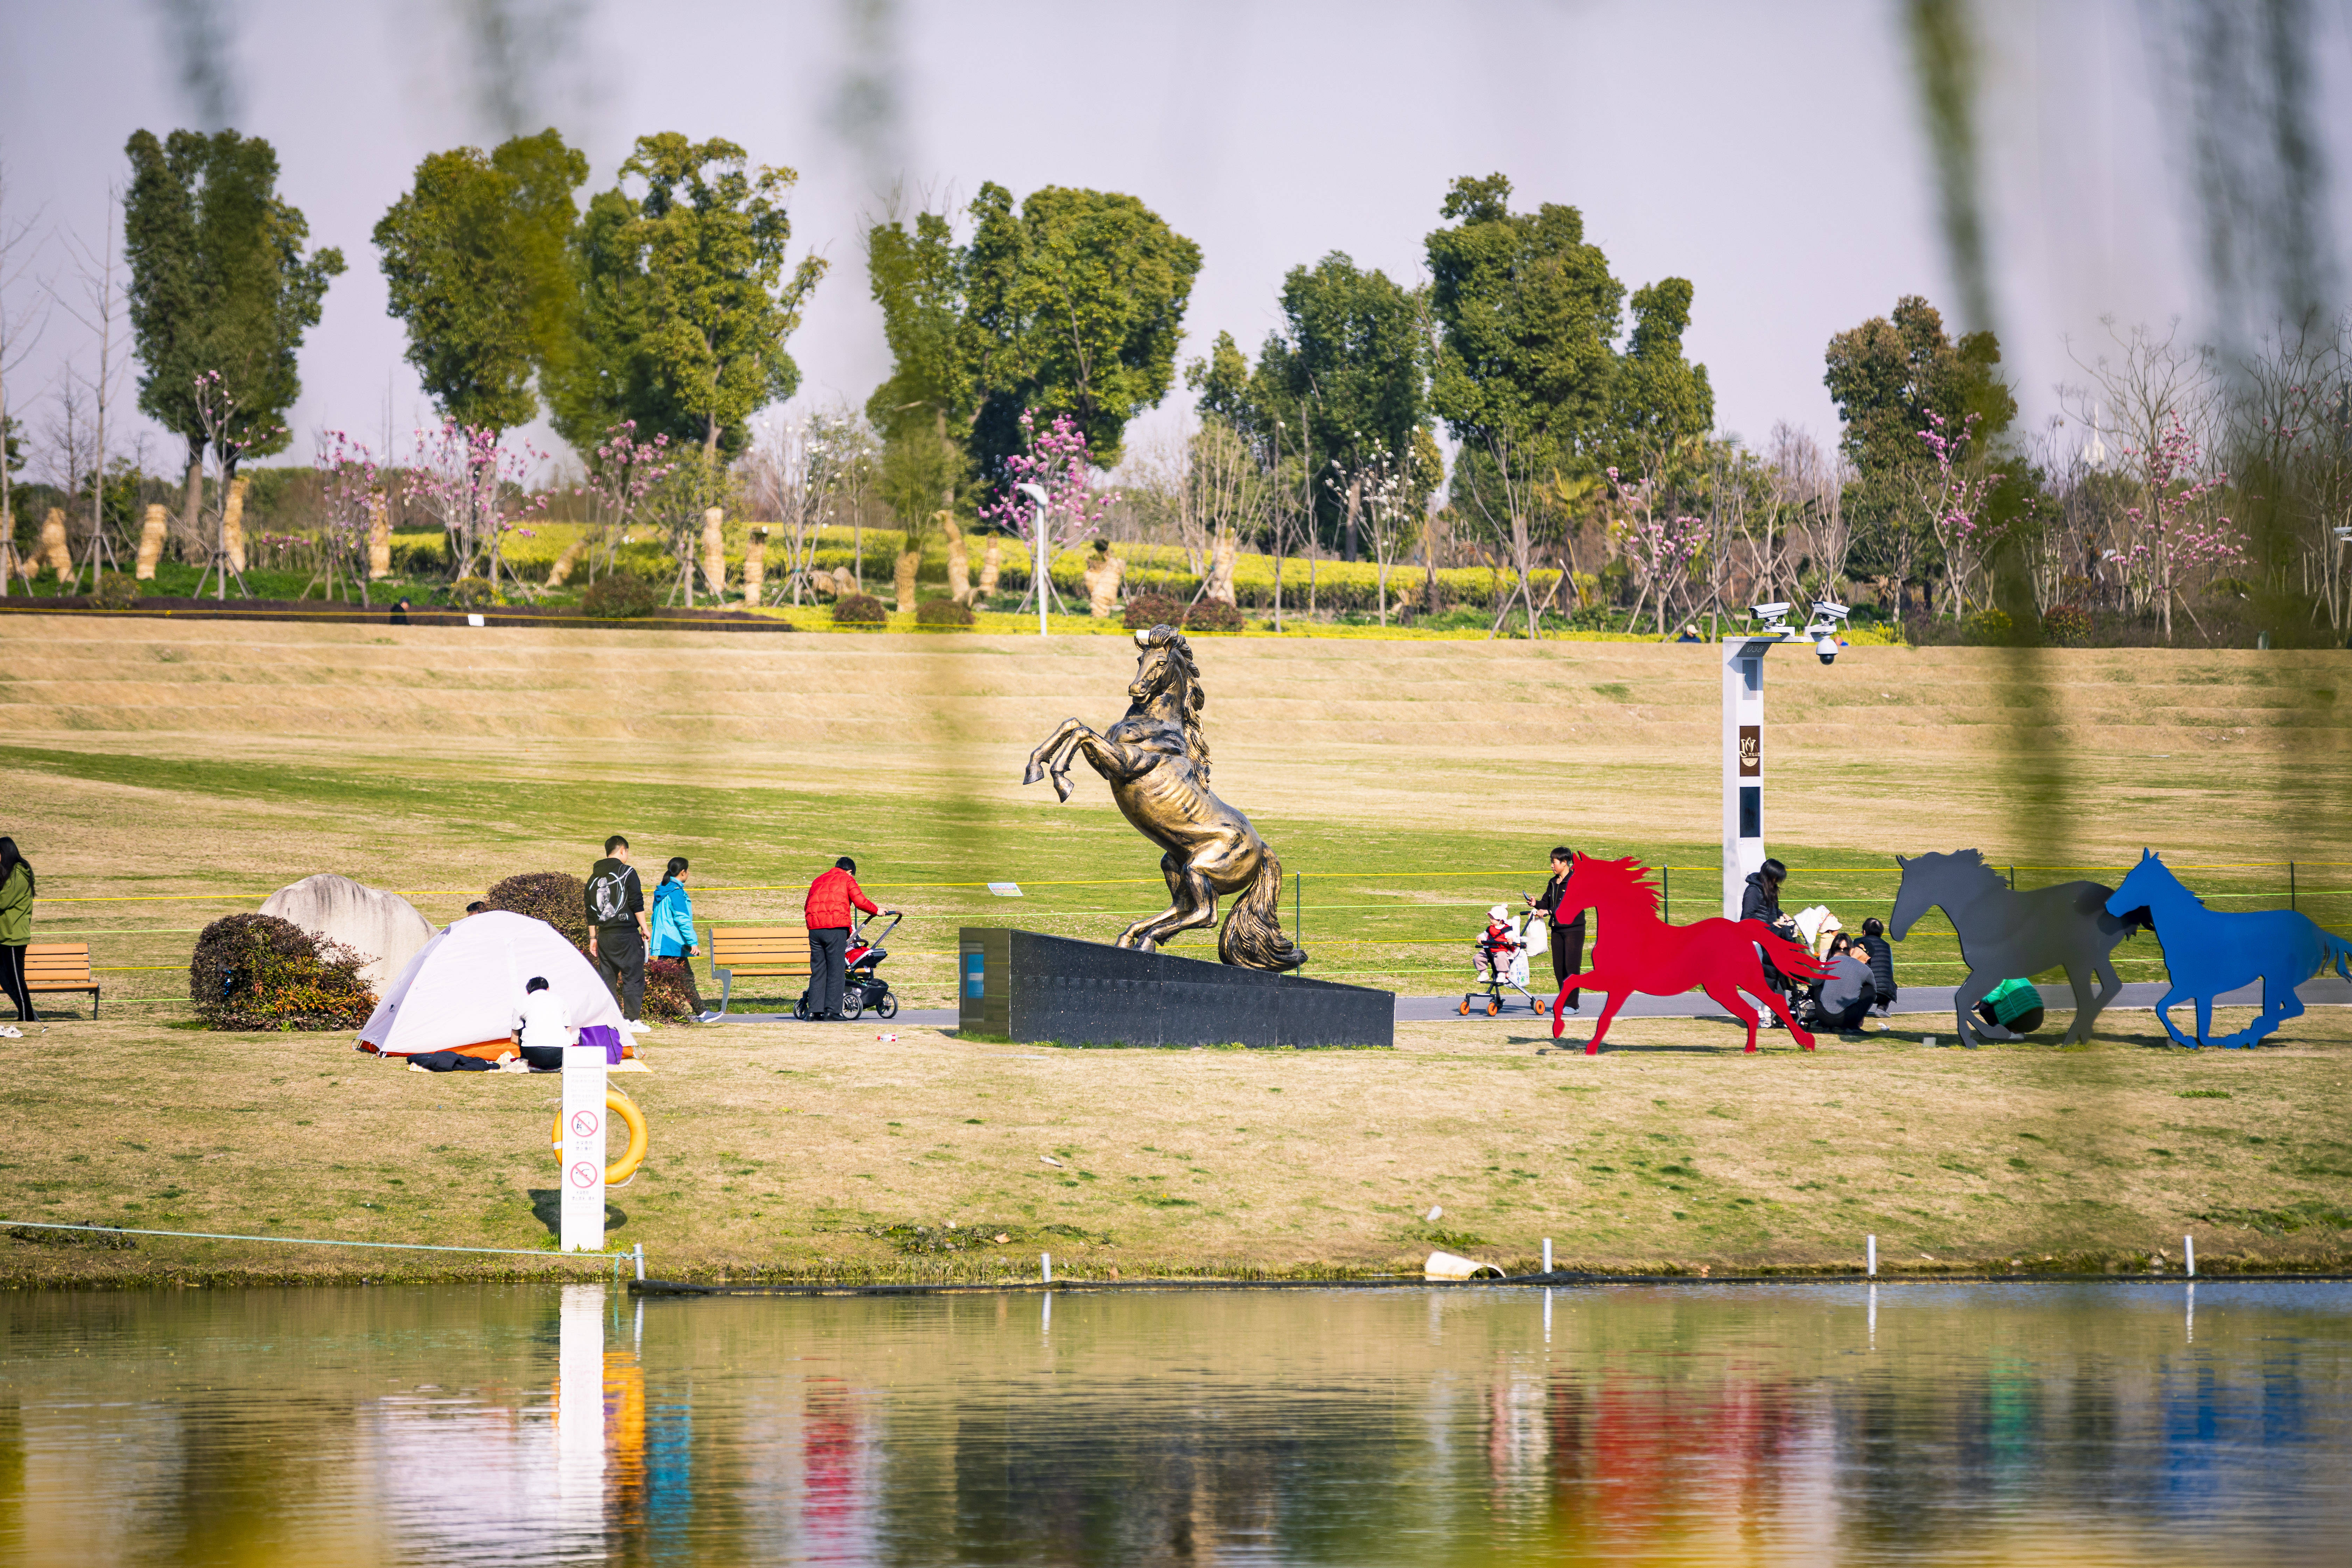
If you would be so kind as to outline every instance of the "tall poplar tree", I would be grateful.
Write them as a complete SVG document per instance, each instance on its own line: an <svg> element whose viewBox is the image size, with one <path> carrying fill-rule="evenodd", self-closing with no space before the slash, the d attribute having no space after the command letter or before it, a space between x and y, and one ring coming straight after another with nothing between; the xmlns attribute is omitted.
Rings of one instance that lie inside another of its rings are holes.
<svg viewBox="0 0 2352 1568"><path fill-rule="evenodd" d="M142 129L126 144L132 174L125 203L125 251L131 275L127 294L136 349L142 366L138 405L189 445L183 534L196 536L206 436L194 402L195 377L216 371L234 406L229 433L238 447L225 456L226 472L243 457L272 454L289 444L284 417L300 393L297 359L304 334L320 321L323 293L345 265L339 248L302 254L309 230L302 214L277 195L278 162L269 142L226 130L213 134L177 130L163 140Z"/></svg>
<svg viewBox="0 0 2352 1568"><path fill-rule="evenodd" d="M410 342L405 356L443 416L499 431L527 423L539 412L531 378L552 384L569 359L572 288L568 247L578 219L572 194L587 176L588 160L551 129L535 136L512 138L488 154L471 146L431 154L417 166L412 188L395 202L373 231L388 286L388 313L404 321Z"/></svg>
<svg viewBox="0 0 2352 1568"><path fill-rule="evenodd" d="M812 255L785 270L792 227L782 198L798 178L794 171L751 163L743 148L719 138L696 143L676 132L641 137L621 170L622 180L643 182L642 196L622 186L595 196L572 239L579 297L572 362L554 379L558 429L578 448L591 450L610 423L633 418L642 439L660 433L700 447L707 466L740 450L751 414L795 392L801 373L784 346L826 264Z"/></svg>

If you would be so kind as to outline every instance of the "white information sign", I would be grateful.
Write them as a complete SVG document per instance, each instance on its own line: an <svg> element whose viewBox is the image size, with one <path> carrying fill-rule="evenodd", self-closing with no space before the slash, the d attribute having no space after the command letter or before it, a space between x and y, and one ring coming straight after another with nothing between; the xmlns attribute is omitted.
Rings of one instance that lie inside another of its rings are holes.
<svg viewBox="0 0 2352 1568"><path fill-rule="evenodd" d="M604 1247L606 1110L606 1054L604 1047L571 1045L565 1048L562 1109L562 1118L560 1245L562 1251L603 1251Z"/></svg>

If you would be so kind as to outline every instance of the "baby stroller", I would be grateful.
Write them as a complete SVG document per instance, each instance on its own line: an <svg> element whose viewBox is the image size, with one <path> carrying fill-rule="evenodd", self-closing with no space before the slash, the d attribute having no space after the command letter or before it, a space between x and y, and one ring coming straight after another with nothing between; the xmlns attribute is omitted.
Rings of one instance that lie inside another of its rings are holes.
<svg viewBox="0 0 2352 1568"><path fill-rule="evenodd" d="M1467 1016L1475 1002L1484 1000L1486 1016L1495 1016L1503 1010L1505 987L1517 991L1534 1013L1544 1013L1547 1005L1531 995L1527 989L1529 949L1547 939L1542 916L1532 913L1526 917L1525 925L1502 904L1490 907L1488 927L1482 930L1475 946L1475 988L1465 993L1458 1012Z"/></svg>
<svg viewBox="0 0 2352 1568"><path fill-rule="evenodd" d="M894 910L888 926L869 939L865 930L872 916L862 918L851 936L845 956L841 1014L845 1020L855 1020L869 1009L885 1020L896 1016L899 1002L887 982L876 975L876 967L889 955L881 944L904 917ZM814 983L794 1004L793 1016L803 1022L814 1016Z"/></svg>

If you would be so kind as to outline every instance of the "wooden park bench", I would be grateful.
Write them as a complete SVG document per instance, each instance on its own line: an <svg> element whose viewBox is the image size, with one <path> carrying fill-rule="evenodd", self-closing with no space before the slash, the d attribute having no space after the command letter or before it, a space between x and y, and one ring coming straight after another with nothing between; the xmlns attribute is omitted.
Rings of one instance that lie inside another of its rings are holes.
<svg viewBox="0 0 2352 1568"><path fill-rule="evenodd" d="M810 973L810 949L806 927L712 927L709 957L712 972L723 984L719 1013L725 1015L734 979L739 974L750 976L797 976L805 982Z"/></svg>
<svg viewBox="0 0 2352 1568"><path fill-rule="evenodd" d="M92 999L93 1019L97 1018L100 987L91 973L88 943L33 943L26 947L25 963L27 990L31 993L87 993Z"/></svg>

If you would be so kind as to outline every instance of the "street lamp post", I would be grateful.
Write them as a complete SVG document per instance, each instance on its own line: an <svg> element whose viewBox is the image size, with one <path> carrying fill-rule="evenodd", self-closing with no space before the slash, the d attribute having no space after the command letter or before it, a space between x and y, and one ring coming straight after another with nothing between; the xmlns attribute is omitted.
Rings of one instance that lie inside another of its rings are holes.
<svg viewBox="0 0 2352 1568"><path fill-rule="evenodd" d="M1047 512L1048 498L1042 487L1033 483L1023 483L1016 487L1034 502L1033 532L1035 549L1035 561L1033 576L1033 592L1036 598L1041 638L1049 636L1047 617Z"/></svg>
<svg viewBox="0 0 2352 1568"><path fill-rule="evenodd" d="M1787 625L1790 604L1755 605L1753 613L1765 624L1757 631L1727 638L1723 646L1722 765L1722 888L1724 918L1738 919L1747 878L1759 868L1767 857L1762 834L1762 801L1765 774L1763 739L1763 660L1771 647L1792 638L1811 639L1822 664L1832 664L1839 649L1835 634L1849 613L1846 606L1824 600L1812 605L1812 620L1801 633Z"/></svg>

